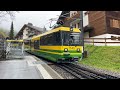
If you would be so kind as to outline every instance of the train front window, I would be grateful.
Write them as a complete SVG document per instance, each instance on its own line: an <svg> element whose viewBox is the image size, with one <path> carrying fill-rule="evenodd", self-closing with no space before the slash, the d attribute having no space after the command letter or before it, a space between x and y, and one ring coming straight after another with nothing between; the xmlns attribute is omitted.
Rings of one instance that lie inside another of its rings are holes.
<svg viewBox="0 0 120 90"><path fill-rule="evenodd" d="M79 45L80 45L80 33L70 33L69 44L70 45L74 46Z"/></svg>
<svg viewBox="0 0 120 90"><path fill-rule="evenodd" d="M73 33L65 31L62 33L63 41L63 45L70 46L75 46L80 45L80 33L76 33L72 32Z"/></svg>

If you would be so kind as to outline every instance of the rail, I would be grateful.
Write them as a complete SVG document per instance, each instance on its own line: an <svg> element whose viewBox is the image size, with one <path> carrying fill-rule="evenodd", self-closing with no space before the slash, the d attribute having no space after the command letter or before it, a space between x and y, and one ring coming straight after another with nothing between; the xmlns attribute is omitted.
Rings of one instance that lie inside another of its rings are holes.
<svg viewBox="0 0 120 90"><path fill-rule="evenodd" d="M70 73L74 76L79 79L120 79L117 77L113 76L102 73L97 72L89 69L88 68L80 67L79 65L71 64L62 64L58 66L62 68L65 70Z"/></svg>

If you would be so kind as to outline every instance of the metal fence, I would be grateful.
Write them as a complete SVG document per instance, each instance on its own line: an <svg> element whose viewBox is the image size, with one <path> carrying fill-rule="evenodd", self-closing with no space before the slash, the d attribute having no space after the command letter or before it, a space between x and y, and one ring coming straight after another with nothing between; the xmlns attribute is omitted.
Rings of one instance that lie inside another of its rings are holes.
<svg viewBox="0 0 120 90"><path fill-rule="evenodd" d="M6 44L5 46L6 41L5 37L1 34L3 33L0 33L0 60L2 60L6 59Z"/></svg>
<svg viewBox="0 0 120 90"><path fill-rule="evenodd" d="M16 43L10 42L6 42L6 57L7 61L9 59L18 59L22 58L20 59L24 58L24 43L23 42L19 42L15 44Z"/></svg>

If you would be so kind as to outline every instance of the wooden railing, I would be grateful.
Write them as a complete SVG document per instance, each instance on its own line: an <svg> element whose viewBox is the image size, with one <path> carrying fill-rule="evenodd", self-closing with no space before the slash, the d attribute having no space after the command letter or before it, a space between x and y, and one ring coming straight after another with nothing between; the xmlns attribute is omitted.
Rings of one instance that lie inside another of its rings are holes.
<svg viewBox="0 0 120 90"><path fill-rule="evenodd" d="M106 46L112 44L110 45L115 45L116 43L116 47L118 45L120 45L120 38L119 37L117 38L84 38L84 43L95 45L96 44L97 45L101 45L99 44L104 45Z"/></svg>

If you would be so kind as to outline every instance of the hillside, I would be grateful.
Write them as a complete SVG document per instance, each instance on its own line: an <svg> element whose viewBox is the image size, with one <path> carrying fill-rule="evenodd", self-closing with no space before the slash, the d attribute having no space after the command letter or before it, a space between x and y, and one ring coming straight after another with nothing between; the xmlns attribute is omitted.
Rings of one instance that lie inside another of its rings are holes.
<svg viewBox="0 0 120 90"><path fill-rule="evenodd" d="M84 58L81 62L80 60L80 63L83 64L91 66L98 68L104 69L112 71L120 72L120 46L98 46L86 45L85 48L86 51L87 49L89 56L88 54L88 58Z"/></svg>
<svg viewBox="0 0 120 90"><path fill-rule="evenodd" d="M8 30L7 30L0 28L0 33L1 33L6 37L8 37Z"/></svg>
<svg viewBox="0 0 120 90"><path fill-rule="evenodd" d="M0 32L2 32L5 36L6 37L10 36L9 35L9 30L8 30L1 28L0 27ZM18 32L14 30L14 35L15 37Z"/></svg>

